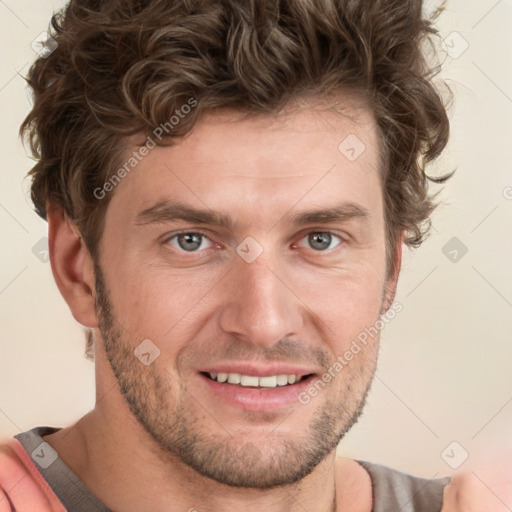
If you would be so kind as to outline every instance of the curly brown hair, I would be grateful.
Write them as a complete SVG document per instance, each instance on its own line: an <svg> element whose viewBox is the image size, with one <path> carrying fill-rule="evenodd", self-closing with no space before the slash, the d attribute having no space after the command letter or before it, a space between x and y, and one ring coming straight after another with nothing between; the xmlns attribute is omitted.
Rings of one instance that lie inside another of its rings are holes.
<svg viewBox="0 0 512 512"><path fill-rule="evenodd" d="M448 140L449 124L443 101L432 80L440 68L427 63L425 47L437 33L432 21L422 17L422 0L73 0L52 18L51 34L58 46L50 55L36 59L27 79L34 92L34 104L20 130L28 139L37 162L29 174L32 178L31 194L37 213L45 219L48 206L58 205L79 229L93 257L97 252L109 196L99 200L94 191L103 186L118 168L130 135L152 133L193 97L195 105L161 141L167 144L189 132L203 112L218 108L236 109L249 115L275 113L299 97L335 97L347 92L357 93L373 113L380 132L388 262L399 233L406 232L405 244L418 247L429 231L435 196L429 195L428 180L443 183L450 175L434 178L425 174L425 166L442 152Z"/></svg>

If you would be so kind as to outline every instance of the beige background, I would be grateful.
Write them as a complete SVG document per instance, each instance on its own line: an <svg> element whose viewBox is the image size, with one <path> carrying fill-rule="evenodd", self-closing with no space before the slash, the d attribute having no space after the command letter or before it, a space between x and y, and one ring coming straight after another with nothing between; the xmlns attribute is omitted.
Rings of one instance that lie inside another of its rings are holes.
<svg viewBox="0 0 512 512"><path fill-rule="evenodd" d="M510 157L512 142L512 2L508 0L452 0L439 26L449 53L443 52L444 76L455 92L455 103L451 113L452 137L448 151L438 166L442 170L459 169L440 197L444 203L435 214L433 235L415 254L406 250L397 298L405 308L384 331L380 364L364 416L342 442L340 452L354 457L376 461L425 476L448 474L462 461L465 449L470 457L461 470L482 451L512 443L512 175ZM66 426L94 407L94 365L83 358L83 332L70 315L53 282L49 264L40 261L39 241L46 236L46 225L31 210L25 173L32 166L16 133L30 106L21 76L35 55L30 43L46 28L52 10L63 3L45 0L0 0L1 40L2 56L0 74L2 185L0 192L0 220L2 231L2 264L0 277L1 335L0 384L0 436L10 436L37 425ZM452 263L442 250L454 236L467 247L467 253ZM440 454L453 440L460 444L450 446L444 459Z"/></svg>

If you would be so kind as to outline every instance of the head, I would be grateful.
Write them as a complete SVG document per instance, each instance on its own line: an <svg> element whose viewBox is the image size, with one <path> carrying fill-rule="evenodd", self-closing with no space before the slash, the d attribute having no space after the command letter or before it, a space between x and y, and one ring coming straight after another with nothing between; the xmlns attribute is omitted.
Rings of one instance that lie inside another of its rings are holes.
<svg viewBox="0 0 512 512"><path fill-rule="evenodd" d="M341 371L333 367L356 338L391 307L398 278L402 245L419 246L427 234L434 201L428 190L428 177L424 169L447 145L448 118L422 51L434 29L421 15L421 1L293 1L91 1L72 2L52 20L57 49L32 67L28 80L34 91L34 105L21 130L29 137L37 162L32 171L32 198L38 213L49 220L53 272L75 318L93 333L97 357L105 361L131 411L164 456L176 459L202 474L229 485L265 488L295 482L312 471L335 447L360 414L376 367L379 337L374 335ZM226 373L231 367L250 376L276 371L299 375L303 385L294 384L271 406L258 404L258 392L274 397L272 389L238 392L238 386L213 382L209 374ZM320 379L326 384L308 403L289 399ZM135 356L144 339L145 364Z"/></svg>

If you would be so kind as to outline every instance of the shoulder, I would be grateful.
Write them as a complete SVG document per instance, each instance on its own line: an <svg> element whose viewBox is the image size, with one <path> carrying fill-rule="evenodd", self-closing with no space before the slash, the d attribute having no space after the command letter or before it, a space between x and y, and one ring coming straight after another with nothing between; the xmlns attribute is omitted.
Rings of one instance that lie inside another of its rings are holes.
<svg viewBox="0 0 512 512"><path fill-rule="evenodd" d="M400 510L404 512L438 512L442 509L444 488L450 483L450 477L438 478L424 478L415 476L386 466L365 461L356 461L371 475L374 503L374 512L386 512L394 510Z"/></svg>
<svg viewBox="0 0 512 512"><path fill-rule="evenodd" d="M19 481L27 475L28 471L24 463L22 454L23 448L16 439L2 439L0 442L0 485L4 491L9 490L11 486Z"/></svg>
<svg viewBox="0 0 512 512"><path fill-rule="evenodd" d="M450 481L450 477L430 479L417 477L382 465L364 461L345 459L337 459L337 486L341 491L345 491L350 497L357 496L366 496L365 500L357 510L377 512L395 512L399 510L403 512L440 512L443 505L443 490Z"/></svg>
<svg viewBox="0 0 512 512"><path fill-rule="evenodd" d="M35 510L42 512L65 512L63 508L21 444L17 439L0 439L0 512L9 512L13 510Z"/></svg>
<svg viewBox="0 0 512 512"><path fill-rule="evenodd" d="M472 468L453 476L449 485L446 486L444 493L444 504L441 512L510 512L512 508L512 453L509 449L508 455L502 454L484 462L474 464Z"/></svg>
<svg viewBox="0 0 512 512"><path fill-rule="evenodd" d="M336 457L336 478L337 510L354 510L368 512L372 511L372 483L369 473L359 464L354 460L342 457Z"/></svg>
<svg viewBox="0 0 512 512"><path fill-rule="evenodd" d="M469 468L450 477L429 479L417 477L382 465L364 461L356 461L348 459L339 459L336 464L345 468L343 475L357 484L358 492L367 492L369 485L372 506L366 510L374 512L434 512L510 512L512 508L512 449L503 449L500 454L495 453L484 460L477 461ZM361 468L365 471L368 478L361 477Z"/></svg>

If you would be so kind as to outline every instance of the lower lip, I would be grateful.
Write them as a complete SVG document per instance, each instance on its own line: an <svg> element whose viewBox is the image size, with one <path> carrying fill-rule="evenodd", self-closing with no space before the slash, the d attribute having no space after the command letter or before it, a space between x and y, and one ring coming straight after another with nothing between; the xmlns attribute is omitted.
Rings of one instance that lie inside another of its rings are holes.
<svg viewBox="0 0 512 512"><path fill-rule="evenodd" d="M202 374L198 375L210 391L229 405L249 411L262 412L274 411L293 404L300 404L298 396L307 389L313 376L313 374L292 385L280 386L273 388L255 388L247 387L225 383L220 383L209 378Z"/></svg>

